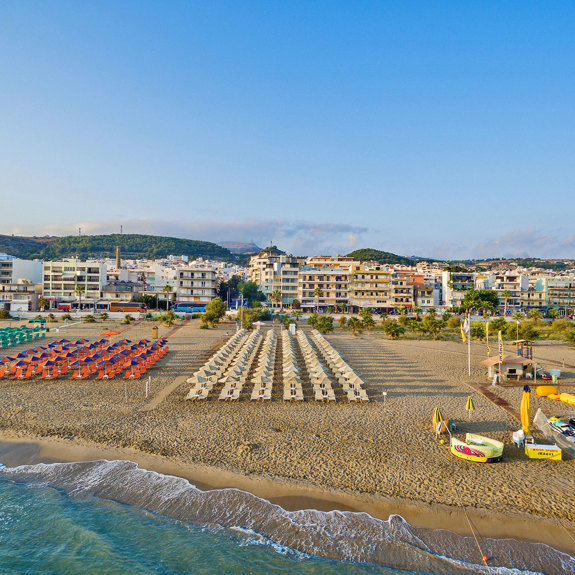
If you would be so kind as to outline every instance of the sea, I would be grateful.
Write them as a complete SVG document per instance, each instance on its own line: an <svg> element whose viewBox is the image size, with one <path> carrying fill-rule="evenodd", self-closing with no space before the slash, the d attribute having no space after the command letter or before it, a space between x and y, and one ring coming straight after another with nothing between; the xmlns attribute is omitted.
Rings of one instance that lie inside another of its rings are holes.
<svg viewBox="0 0 575 575"><path fill-rule="evenodd" d="M397 515L384 522L364 513L308 510L290 511L241 490L229 489L202 491L184 479L141 469L134 462L101 460L75 463L43 463L0 468L0 573L83 574L252 574L256 575L287 574L389 575L402 573L423 574L575 574L575 558L543 544L483 538L478 543L490 561L484 565L476 540L447 531L415 528Z"/></svg>

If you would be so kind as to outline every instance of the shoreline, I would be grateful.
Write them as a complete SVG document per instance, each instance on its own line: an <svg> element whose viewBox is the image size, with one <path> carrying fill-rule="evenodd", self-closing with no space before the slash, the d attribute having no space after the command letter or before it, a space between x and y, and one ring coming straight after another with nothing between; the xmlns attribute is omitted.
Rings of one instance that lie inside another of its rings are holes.
<svg viewBox="0 0 575 575"><path fill-rule="evenodd" d="M102 460L128 460L147 470L183 478L202 491L230 488L242 490L269 501L289 511L309 509L327 512L335 511L363 512L386 522L391 515L399 515L414 527L447 530L463 536L472 536L466 513L481 538L508 539L533 543L543 543L575 557L575 535L573 526L556 520L515 512L497 513L475 508L465 508L374 495L327 489L304 483L275 477L242 473L209 466L172 460L160 455L150 454L130 448L118 448L85 441L54 439L49 439L27 435L14 435L5 431L0 433L0 460L9 467L29 464Z"/></svg>

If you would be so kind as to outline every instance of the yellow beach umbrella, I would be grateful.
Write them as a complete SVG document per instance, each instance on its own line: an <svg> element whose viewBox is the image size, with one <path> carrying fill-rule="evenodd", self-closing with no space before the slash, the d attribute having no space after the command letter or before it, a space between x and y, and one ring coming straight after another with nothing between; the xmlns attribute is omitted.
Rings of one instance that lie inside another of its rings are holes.
<svg viewBox="0 0 575 575"><path fill-rule="evenodd" d="M440 428L440 424L445 421L444 420L444 419L441 412L439 408L436 407L434 410L432 421L433 424L437 434Z"/></svg>
<svg viewBox="0 0 575 575"><path fill-rule="evenodd" d="M524 385L520 408L521 423L523 431L527 435L529 435L530 427L530 417L531 413L530 406L530 389L528 385Z"/></svg>
<svg viewBox="0 0 575 575"><path fill-rule="evenodd" d="M464 408L468 411L469 421L471 417L471 411L473 411L475 409L474 404L472 397L473 396L469 396L467 400L466 407Z"/></svg>

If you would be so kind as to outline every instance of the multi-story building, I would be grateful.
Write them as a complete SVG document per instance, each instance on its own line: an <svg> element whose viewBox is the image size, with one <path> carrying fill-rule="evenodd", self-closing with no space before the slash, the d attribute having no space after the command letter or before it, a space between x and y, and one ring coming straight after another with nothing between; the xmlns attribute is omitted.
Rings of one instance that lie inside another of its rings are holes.
<svg viewBox="0 0 575 575"><path fill-rule="evenodd" d="M61 302L68 302L71 307L92 307L101 297L102 288L107 284L107 266L103 263L87 261L82 261L75 259L66 260L43 263L43 274L42 291L43 297L51 302L51 307L56 307Z"/></svg>
<svg viewBox="0 0 575 575"><path fill-rule="evenodd" d="M298 279L301 260L296 257L280 253L276 253L270 250L264 250L250 259L250 270L249 274L250 280L256 283L264 295L269 298L274 291L279 291L281 294L281 301L282 305L291 305L298 297Z"/></svg>
<svg viewBox="0 0 575 575"><path fill-rule="evenodd" d="M415 286L413 282L410 278L405 276L405 275L394 273L392 279L391 306L396 309L405 307L408 312L414 307L414 300Z"/></svg>
<svg viewBox="0 0 575 575"><path fill-rule="evenodd" d="M495 276L492 289L498 294L500 301L500 310L505 312L505 307L508 315L521 310L521 295L523 291L527 291L529 287L529 276L519 274L514 271L506 271L501 273L496 273Z"/></svg>
<svg viewBox="0 0 575 575"><path fill-rule="evenodd" d="M392 306L391 300L392 292L392 278L393 272L388 266L368 264L362 264L354 263L351 267L351 275L349 291L349 304L354 308L369 308L381 311L388 311Z"/></svg>
<svg viewBox="0 0 575 575"><path fill-rule="evenodd" d="M536 277L530 278L527 290L522 290L520 296L520 307L521 311L526 313L534 309L543 313L545 313L547 309L547 278Z"/></svg>
<svg viewBox="0 0 575 575"><path fill-rule="evenodd" d="M467 291L475 288L475 273L471 272L452 272L445 269L442 273L442 289L443 305L449 308L456 308L460 307Z"/></svg>
<svg viewBox="0 0 575 575"><path fill-rule="evenodd" d="M552 308L557 309L562 316L572 316L575 311L575 277L565 276L567 277L557 277L546 278L546 296L547 309Z"/></svg>
<svg viewBox="0 0 575 575"><path fill-rule="evenodd" d="M0 254L0 308L13 312L24 311L36 311L37 307L37 302L41 293L42 271L42 263L38 261L23 260L7 254Z"/></svg>
<svg viewBox="0 0 575 575"><path fill-rule="evenodd" d="M177 269L177 290L176 295L177 301L184 302L191 302L208 303L217 296L218 286L217 271L211 267L207 266L191 266Z"/></svg>
<svg viewBox="0 0 575 575"><path fill-rule="evenodd" d="M298 299L303 310L314 310L317 306L321 310L325 310L330 307L336 309L341 306L347 306L349 303L349 295L351 272L351 267L344 268L332 267L319 267L305 266L300 269L298 289Z"/></svg>
<svg viewBox="0 0 575 575"><path fill-rule="evenodd" d="M431 308L435 307L436 295L435 291L436 289L434 285L417 285L413 287L415 287L414 300L415 306L421 308L425 312Z"/></svg>

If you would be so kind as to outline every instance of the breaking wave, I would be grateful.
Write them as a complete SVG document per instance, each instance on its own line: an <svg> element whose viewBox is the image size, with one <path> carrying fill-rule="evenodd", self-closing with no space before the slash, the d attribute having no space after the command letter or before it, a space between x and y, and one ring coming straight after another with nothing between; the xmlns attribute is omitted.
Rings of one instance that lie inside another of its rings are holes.
<svg viewBox="0 0 575 575"><path fill-rule="evenodd" d="M388 568L440 574L466 573L505 574L545 573L550 575L575 574L575 558L541 543L527 543L509 539L482 539L484 549L490 558L489 565L484 565L474 540L448 531L413 527L397 514L385 521L377 519L366 513L310 510L288 511L273 503L238 489L200 490L184 479L141 469L133 461L102 461L40 464L1 469L3 475L13 480L45 485L61 489L75 497L96 497L125 503L181 521L236 530L246 534L249 544L271 546L279 553L292 553L321 556L346 561L384 566Z"/></svg>

